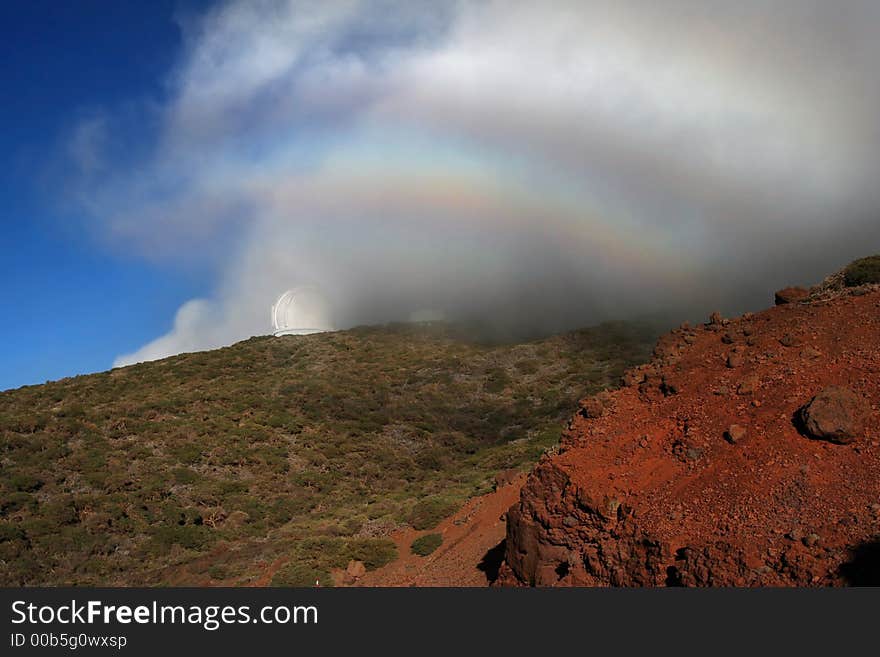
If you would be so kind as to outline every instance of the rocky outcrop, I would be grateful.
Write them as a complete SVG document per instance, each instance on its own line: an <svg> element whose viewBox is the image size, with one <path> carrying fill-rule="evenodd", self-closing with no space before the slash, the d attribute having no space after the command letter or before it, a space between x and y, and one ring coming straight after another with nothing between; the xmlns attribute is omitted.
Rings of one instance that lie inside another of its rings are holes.
<svg viewBox="0 0 880 657"><path fill-rule="evenodd" d="M862 294L780 305L758 314L728 320L715 313L706 325L695 328L685 325L660 340L652 362L626 373L622 388L597 403L586 401L572 419L556 454L544 457L529 476L518 502L508 511L506 550L498 581L507 585L715 586L746 585L828 585L858 583L848 573L865 571L848 566L880 532L880 291L871 289Z"/></svg>
<svg viewBox="0 0 880 657"><path fill-rule="evenodd" d="M580 586L606 584L617 586L657 585L665 579L665 554L660 543L642 532L632 515L633 509L614 495L601 494L595 498L592 491L580 488L550 459L546 459L537 467L519 505L514 505L508 513L508 535L507 564L521 581L532 585L547 586L562 582ZM527 510L535 510L536 514L527 514Z"/></svg>

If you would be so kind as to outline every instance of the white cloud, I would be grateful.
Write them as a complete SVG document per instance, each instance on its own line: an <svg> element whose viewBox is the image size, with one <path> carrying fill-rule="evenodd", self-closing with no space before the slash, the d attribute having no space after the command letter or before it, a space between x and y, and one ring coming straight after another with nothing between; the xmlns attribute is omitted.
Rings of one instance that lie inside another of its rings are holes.
<svg viewBox="0 0 880 657"><path fill-rule="evenodd" d="M109 175L99 169L86 124L74 144L84 171L93 174L90 201L100 224L121 246L149 257L184 258L216 251L222 255L215 298L184 305L171 332L118 362L128 362L218 345L267 331L267 309L277 293L296 284L319 283L327 292L340 325L404 318L419 308L433 308L451 317L480 313L499 321L561 327L666 304L754 304L769 286L811 276L852 256L880 233L863 218L876 203L879 85L873 71L880 52L872 30L880 14L874 3L766 2L525 2L428 2L230 2L209 13L189 35L185 56L176 69L151 158ZM226 235L240 235L231 251Z"/></svg>
<svg viewBox="0 0 880 657"><path fill-rule="evenodd" d="M118 367L162 358L183 352L207 349L223 345L226 337L218 333L218 311L208 300L194 299L183 304L176 314L171 332L145 345L136 352L118 357L112 366Z"/></svg>

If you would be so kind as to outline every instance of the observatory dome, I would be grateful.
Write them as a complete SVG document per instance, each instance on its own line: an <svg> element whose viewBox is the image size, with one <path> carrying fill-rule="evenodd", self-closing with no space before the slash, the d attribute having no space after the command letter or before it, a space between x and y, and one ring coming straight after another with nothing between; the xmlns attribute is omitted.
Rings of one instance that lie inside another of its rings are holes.
<svg viewBox="0 0 880 657"><path fill-rule="evenodd" d="M310 287L299 287L284 292L272 306L271 313L273 328L275 336L288 335L305 335L334 330L330 321L329 309L324 299L317 289Z"/></svg>

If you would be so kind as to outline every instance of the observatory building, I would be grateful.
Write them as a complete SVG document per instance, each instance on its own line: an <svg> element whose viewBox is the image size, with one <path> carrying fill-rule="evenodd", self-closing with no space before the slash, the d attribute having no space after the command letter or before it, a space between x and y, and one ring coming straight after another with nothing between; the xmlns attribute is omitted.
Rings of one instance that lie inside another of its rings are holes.
<svg viewBox="0 0 880 657"><path fill-rule="evenodd" d="M299 287L287 291L282 294L272 307L271 314L274 336L291 335L306 335L333 330L328 307L325 301L318 291L312 287Z"/></svg>

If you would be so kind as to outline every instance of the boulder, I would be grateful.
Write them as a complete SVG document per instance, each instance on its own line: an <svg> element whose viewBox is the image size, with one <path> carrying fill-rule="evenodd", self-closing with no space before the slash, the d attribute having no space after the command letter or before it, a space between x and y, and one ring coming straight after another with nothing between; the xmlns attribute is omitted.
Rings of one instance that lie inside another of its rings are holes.
<svg viewBox="0 0 880 657"><path fill-rule="evenodd" d="M604 399L598 396L594 396L582 400L579 404L580 407L579 412L582 417L589 419L593 419L601 417L604 415L606 406Z"/></svg>
<svg viewBox="0 0 880 657"><path fill-rule="evenodd" d="M743 378L737 388L737 393L740 395L750 395L755 393L760 388L760 378L756 375L752 374Z"/></svg>
<svg viewBox="0 0 880 657"><path fill-rule="evenodd" d="M798 411L797 418L800 430L809 437L839 444L847 444L856 439L863 430L868 413L868 407L862 398L848 388L840 386L829 386L820 392Z"/></svg>
<svg viewBox="0 0 880 657"><path fill-rule="evenodd" d="M495 475L494 480L494 489L497 490L500 488L513 484L518 477L520 473L517 469L507 469Z"/></svg>
<svg viewBox="0 0 880 657"><path fill-rule="evenodd" d="M350 560L346 568L346 574L353 579L357 579L364 576L366 573L366 568L364 562L357 560Z"/></svg>
<svg viewBox="0 0 880 657"><path fill-rule="evenodd" d="M724 436L726 440L732 444L735 444L744 439L747 433L747 429L741 425L733 424L725 432Z"/></svg>
<svg viewBox="0 0 880 657"><path fill-rule="evenodd" d="M775 305L783 305L797 302L805 298L809 295L809 291L807 289L800 287L788 287L775 292Z"/></svg>

